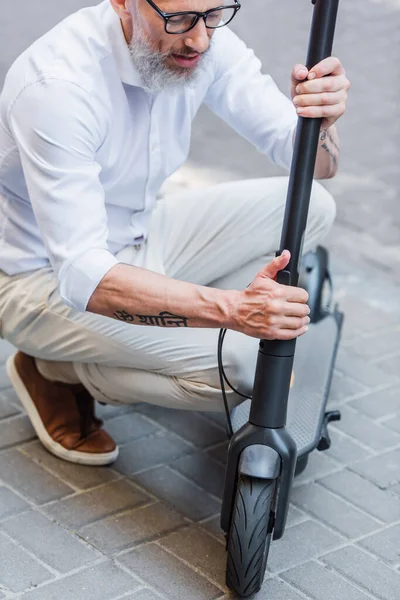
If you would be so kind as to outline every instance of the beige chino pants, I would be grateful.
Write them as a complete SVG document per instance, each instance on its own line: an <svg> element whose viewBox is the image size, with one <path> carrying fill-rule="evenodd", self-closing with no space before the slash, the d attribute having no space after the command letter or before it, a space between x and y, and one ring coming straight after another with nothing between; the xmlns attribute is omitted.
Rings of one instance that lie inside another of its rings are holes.
<svg viewBox="0 0 400 600"><path fill-rule="evenodd" d="M26 353L45 360L71 362L79 379L98 401L113 404L147 402L174 408L214 411L223 410L217 363L218 329L166 328L131 325L91 313L81 313L65 305L60 298L55 277L50 267L11 277L0 271L0 335ZM180 280L227 289L244 289L264 265L272 259L279 245L288 181L286 177L242 181L220 185L207 189L188 191L158 200L152 216L147 243L140 247L126 247L117 257L123 262L162 273ZM227 376L233 384L246 393L252 389L259 340L228 330L224 343L223 358ZM307 251L321 242L331 226L335 216L335 204L330 194L319 183L314 182L304 250ZM241 399L231 391L228 396L232 405Z"/></svg>

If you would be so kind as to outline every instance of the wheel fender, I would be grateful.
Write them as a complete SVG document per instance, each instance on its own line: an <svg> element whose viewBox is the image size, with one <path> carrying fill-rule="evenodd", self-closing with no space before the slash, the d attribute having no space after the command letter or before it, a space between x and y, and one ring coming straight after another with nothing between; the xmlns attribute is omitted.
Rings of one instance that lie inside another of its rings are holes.
<svg viewBox="0 0 400 600"><path fill-rule="evenodd" d="M239 472L243 475L264 479L275 479L279 476L281 468L281 459L279 454L271 447L259 444L255 444L245 448L241 454L239 465Z"/></svg>

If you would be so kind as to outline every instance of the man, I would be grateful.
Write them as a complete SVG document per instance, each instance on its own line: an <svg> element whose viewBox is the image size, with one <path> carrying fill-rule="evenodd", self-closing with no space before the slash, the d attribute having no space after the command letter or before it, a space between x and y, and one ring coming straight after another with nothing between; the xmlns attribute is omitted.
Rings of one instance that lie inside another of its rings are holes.
<svg viewBox="0 0 400 600"><path fill-rule="evenodd" d="M271 260L279 243L288 178L277 178L238 182L155 200L162 183L187 159L192 121L202 101L276 164L289 168L298 114L308 117L323 117L315 178L333 177L337 168L339 141L334 123L344 113L349 83L338 58L327 58L309 72L300 64L293 69L291 87L292 102L279 91L270 77L260 73L260 61L226 25L241 8L237 0L108 0L70 16L37 41L15 61L7 75L0 103L0 333L20 350L8 362L9 377L42 442L56 457L94 466L113 462L119 451L94 414L94 400L114 404L144 401L175 408L222 410L216 354L218 328L228 328L223 360L230 381L248 392L252 387L259 338L291 339L306 333L308 320L307 292L275 283L276 273L288 264L288 253ZM314 247L334 222L335 208L331 196L320 184L314 183L304 251ZM240 400L233 391L229 396L232 405Z"/></svg>

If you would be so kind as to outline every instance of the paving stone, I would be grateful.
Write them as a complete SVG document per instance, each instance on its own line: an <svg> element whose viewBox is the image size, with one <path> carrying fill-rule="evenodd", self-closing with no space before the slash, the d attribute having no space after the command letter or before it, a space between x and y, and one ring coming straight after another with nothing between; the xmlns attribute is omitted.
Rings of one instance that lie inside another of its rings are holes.
<svg viewBox="0 0 400 600"><path fill-rule="evenodd" d="M0 486L0 520L13 516L17 514L25 511L29 509L30 505L14 493L14 492L3 486Z"/></svg>
<svg viewBox="0 0 400 600"><path fill-rule="evenodd" d="M226 563L227 557L224 545L219 542L199 527L194 526L182 530L172 534L160 540L159 544L164 548L170 551L175 555L189 563L197 570L209 577L213 581L221 586L225 586L226 568Z"/></svg>
<svg viewBox="0 0 400 600"><path fill-rule="evenodd" d="M298 524L309 519L309 516L302 511L297 508L291 503L289 506L289 508L286 525L287 528Z"/></svg>
<svg viewBox="0 0 400 600"><path fill-rule="evenodd" d="M383 426L372 421L367 417L347 407L342 410L342 420L335 426L361 442L372 449L378 451L400 444L400 435Z"/></svg>
<svg viewBox="0 0 400 600"><path fill-rule="evenodd" d="M400 483L400 448L398 449L378 456L372 457L351 467L352 470L375 483L381 488L385 489L398 483Z"/></svg>
<svg viewBox="0 0 400 600"><path fill-rule="evenodd" d="M112 553L132 547L144 542L152 541L182 526L186 523L180 515L170 508L158 503L137 509L119 516L112 517L88 526L82 529L80 533L84 538L96 547L106 553Z"/></svg>
<svg viewBox="0 0 400 600"><path fill-rule="evenodd" d="M225 542L225 538L223 530L221 528L220 522L221 516L219 512L218 514L213 517L208 519L201 522L201 527L207 531L212 535L220 540L220 541Z"/></svg>
<svg viewBox="0 0 400 600"><path fill-rule="evenodd" d="M280 576L297 588L302 592L313 599L336 600L343 597L347 600L368 600L370 597L340 576L324 567L313 562L309 562L301 566L286 572Z"/></svg>
<svg viewBox="0 0 400 600"><path fill-rule="evenodd" d="M107 405L96 403L96 415L100 418L105 421L115 418L119 416L128 414L133 413L137 411L137 404L121 405L122 406Z"/></svg>
<svg viewBox="0 0 400 600"><path fill-rule="evenodd" d="M38 440L29 444L24 445L22 452L37 463L44 466L56 476L73 487L83 490L97 486L114 480L121 476L109 467L99 467L79 465L67 462L59 459L47 451Z"/></svg>
<svg viewBox="0 0 400 600"><path fill-rule="evenodd" d="M15 405L11 403L7 396L4 392L0 392L0 419L4 419L21 413Z"/></svg>
<svg viewBox="0 0 400 600"><path fill-rule="evenodd" d="M288 529L282 539L275 541L271 544L270 555L268 561L268 571L275 572L288 569L318 556L322 553L341 545L345 541L343 537L333 533L318 523L310 520L294 526Z"/></svg>
<svg viewBox="0 0 400 600"><path fill-rule="evenodd" d="M335 371L334 374L329 395L329 406L341 405L343 402L347 402L354 396L367 392L368 388L361 383L342 373Z"/></svg>
<svg viewBox="0 0 400 600"><path fill-rule="evenodd" d="M343 471L330 475L320 480L321 484L332 491L378 519L387 523L400 519L400 503L397 498L388 494L369 481L356 474L344 469Z"/></svg>
<svg viewBox="0 0 400 600"><path fill-rule="evenodd" d="M357 538L377 530L381 525L376 521L356 508L337 497L318 484L309 484L294 489L292 494L291 501L302 509L310 513L343 535L350 538Z"/></svg>
<svg viewBox="0 0 400 600"><path fill-rule="evenodd" d="M140 577L149 582L165 596L172 600L209 600L218 598L222 593L218 588L157 545L153 543L141 547L122 556L117 560L134 573L140 573Z"/></svg>
<svg viewBox="0 0 400 600"><path fill-rule="evenodd" d="M152 591L148 589L142 589L136 593L123 598L123 600L160 600L160 596L157 595Z"/></svg>
<svg viewBox="0 0 400 600"><path fill-rule="evenodd" d="M354 547L347 547L322 557L323 561L373 595L386 600L394 600L400 588L400 572L396 572L385 565L381 562L373 558L361 550Z"/></svg>
<svg viewBox="0 0 400 600"><path fill-rule="evenodd" d="M373 392L350 402L348 405L363 413L373 419L378 419L391 414L395 413L399 410L400 402L400 387L396 386L392 388Z"/></svg>
<svg viewBox="0 0 400 600"><path fill-rule="evenodd" d="M13 449L0 453L0 478L11 487L17 491L22 495L36 504L42 504L54 500L59 499L73 493L73 489L68 486L40 467L16 449Z"/></svg>
<svg viewBox="0 0 400 600"><path fill-rule="evenodd" d="M225 469L223 465L216 461L206 454L200 453L183 457L173 462L170 466L175 470L184 475L215 496L222 498L224 489Z"/></svg>
<svg viewBox="0 0 400 600"><path fill-rule="evenodd" d="M28 417L24 415L20 415L4 420L0 421L0 449L10 447L33 439L37 436Z"/></svg>
<svg viewBox="0 0 400 600"><path fill-rule="evenodd" d="M391 376L377 366L369 363L367 369L366 366L365 360L355 355L347 349L341 347L338 354L336 366L336 369L367 387L372 388L386 387L399 382L396 376Z"/></svg>
<svg viewBox="0 0 400 600"><path fill-rule="evenodd" d="M367 448L356 441L349 436L336 429L330 428L330 435L332 443L330 449L326 451L326 455L332 457L345 465L351 464L359 460L364 459L372 454L372 450Z"/></svg>
<svg viewBox="0 0 400 600"><path fill-rule="evenodd" d="M395 355L390 357L386 357L375 362L376 366L385 372L393 376L398 376L400 372L400 355Z"/></svg>
<svg viewBox="0 0 400 600"><path fill-rule="evenodd" d="M342 468L337 462L322 452L315 451L309 455L307 467L294 481L294 487L301 485L306 482L311 482L327 474Z"/></svg>
<svg viewBox="0 0 400 600"><path fill-rule="evenodd" d="M167 467L162 467L146 472L142 473L133 477L133 480L160 499L171 505L184 515L195 521L201 520L217 513L220 508L220 503L207 493L192 482Z"/></svg>
<svg viewBox="0 0 400 600"><path fill-rule="evenodd" d="M7 341L3 339L0 339L0 361L1 363L6 362L7 358L15 353L16 350L14 346L13 346Z"/></svg>
<svg viewBox="0 0 400 600"><path fill-rule="evenodd" d="M390 526L385 530L369 536L358 542L359 545L376 555L389 564L395 564L400 563L400 524Z"/></svg>
<svg viewBox="0 0 400 600"><path fill-rule="evenodd" d="M101 555L78 538L71 534L36 511L31 511L8 520L0 525L1 529L49 566L62 573L81 567L98 559Z"/></svg>
<svg viewBox="0 0 400 600"><path fill-rule="evenodd" d="M389 427L388 428L400 433L400 414L399 414L394 417L384 422L385 427Z"/></svg>
<svg viewBox="0 0 400 600"><path fill-rule="evenodd" d="M109 561L97 565L80 571L24 594L23 600L59 600L63 599L84 600L109 600L117 597L127 592L137 589L140 585L133 575L127 573Z"/></svg>
<svg viewBox="0 0 400 600"><path fill-rule="evenodd" d="M223 443L222 443L207 451L207 455L208 454L225 466L227 462L227 458L229 442L227 441Z"/></svg>
<svg viewBox="0 0 400 600"><path fill-rule="evenodd" d="M183 455L194 451L193 447L173 434L165 432L161 432L158 434L149 436L127 444L120 448L119 456L117 460L113 465L114 469L124 474L128 475L136 473L162 464L166 464Z"/></svg>
<svg viewBox="0 0 400 600"><path fill-rule="evenodd" d="M37 585L53 578L52 573L43 566L26 552L8 539L4 535L0 534L0 583L13 592L20 592L33 585Z"/></svg>
<svg viewBox="0 0 400 600"><path fill-rule="evenodd" d="M203 417L201 413L192 411L178 410L173 410L149 404L142 404L138 409L153 420L199 447L207 447L226 440L227 436L225 429L215 425L213 422Z"/></svg>
<svg viewBox="0 0 400 600"><path fill-rule="evenodd" d="M374 359L384 355L389 355L399 350L400 344L400 329L398 328L369 336L363 338L362 343L357 339L352 343L347 345L348 350L355 353L359 356L368 360Z"/></svg>
<svg viewBox="0 0 400 600"><path fill-rule="evenodd" d="M104 485L93 490L81 493L52 505L45 508L46 514L64 525L73 529L78 529L86 525L107 517L143 504L149 501L148 497L125 481L118 481Z"/></svg>
<svg viewBox="0 0 400 600"><path fill-rule="evenodd" d="M108 420L105 425L105 429L113 438L117 444L123 444L146 436L157 431L157 427L141 415L135 412L118 416Z"/></svg>
<svg viewBox="0 0 400 600"><path fill-rule="evenodd" d="M304 598L298 594L284 582L276 578L271 578L265 580L261 590L257 596L257 600L304 600Z"/></svg>

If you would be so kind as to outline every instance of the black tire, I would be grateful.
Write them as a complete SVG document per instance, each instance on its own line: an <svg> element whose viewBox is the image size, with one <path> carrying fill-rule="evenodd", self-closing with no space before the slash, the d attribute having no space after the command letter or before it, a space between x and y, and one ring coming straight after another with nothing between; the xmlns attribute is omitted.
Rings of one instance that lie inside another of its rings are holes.
<svg viewBox="0 0 400 600"><path fill-rule="evenodd" d="M232 519L227 548L228 552L226 582L230 589L240 596L247 597L259 591L263 583L272 533L273 521L272 514L276 481L257 479L246 476L240 476L238 483L234 505Z"/></svg>

